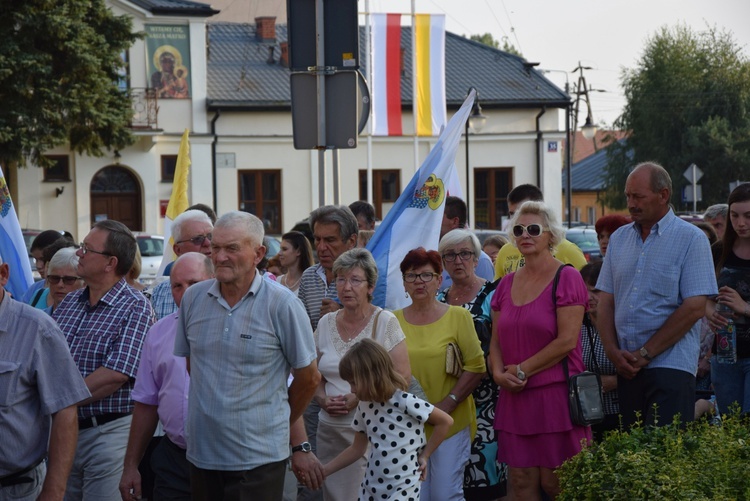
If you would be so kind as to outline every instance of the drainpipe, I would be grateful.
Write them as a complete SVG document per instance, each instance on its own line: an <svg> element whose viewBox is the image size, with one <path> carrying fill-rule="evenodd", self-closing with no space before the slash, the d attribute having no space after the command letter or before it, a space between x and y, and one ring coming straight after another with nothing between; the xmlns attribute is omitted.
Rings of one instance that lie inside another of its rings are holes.
<svg viewBox="0 0 750 501"><path fill-rule="evenodd" d="M212 159L212 173L213 195L213 208L214 212L218 213L217 202L218 197L217 188L217 171L216 152L216 148L218 137L216 134L216 123L220 116L221 112L218 109L211 121L211 132L213 136L213 139L211 147Z"/></svg>
<svg viewBox="0 0 750 501"><path fill-rule="evenodd" d="M536 162L537 180L536 184L543 192L542 179L542 168L541 149L543 134L540 128L540 119L546 112L546 105L541 110L536 116L536 131L537 135L536 140Z"/></svg>

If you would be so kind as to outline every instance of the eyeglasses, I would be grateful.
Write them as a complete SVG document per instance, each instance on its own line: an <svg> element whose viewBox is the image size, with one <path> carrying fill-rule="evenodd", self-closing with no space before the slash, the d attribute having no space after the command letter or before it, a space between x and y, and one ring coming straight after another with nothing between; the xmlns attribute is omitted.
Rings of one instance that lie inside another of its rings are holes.
<svg viewBox="0 0 750 501"><path fill-rule="evenodd" d="M538 237L544 232L549 230L543 227L539 224L529 224L531 225L526 226L519 224L513 225L512 232L514 237L518 238L522 237L525 231L530 237Z"/></svg>
<svg viewBox="0 0 750 501"><path fill-rule="evenodd" d="M47 279L51 285L57 285L61 281L66 285L73 285L77 280L81 280L81 277L73 276L47 275Z"/></svg>
<svg viewBox="0 0 750 501"><path fill-rule="evenodd" d="M345 286L348 281L351 286L355 288L361 286L367 280L356 277L344 278L346 277L337 277L336 282L337 286L341 286L341 287Z"/></svg>
<svg viewBox="0 0 750 501"><path fill-rule="evenodd" d="M175 242L175 245L187 242L191 242L194 245L198 247L202 246L207 239L210 243L212 239L212 233L209 233L205 235L199 235L192 238L179 241Z"/></svg>
<svg viewBox="0 0 750 501"><path fill-rule="evenodd" d="M462 251L458 253L449 252L442 255L443 259L447 262L451 262L455 261L458 256L462 261L466 261L470 259L475 253L471 251Z"/></svg>
<svg viewBox="0 0 750 501"><path fill-rule="evenodd" d="M420 278L422 282L426 283L432 281L434 277L438 277L438 274L433 272L423 272L418 274L416 273L403 273L403 280L408 283L412 283L415 282L417 278Z"/></svg>
<svg viewBox="0 0 750 501"><path fill-rule="evenodd" d="M105 252L101 251L97 251L87 247L88 246L84 243L82 242L79 244L82 255L86 256L85 255L90 252L91 253L97 254L105 256L112 257L112 254L110 253Z"/></svg>

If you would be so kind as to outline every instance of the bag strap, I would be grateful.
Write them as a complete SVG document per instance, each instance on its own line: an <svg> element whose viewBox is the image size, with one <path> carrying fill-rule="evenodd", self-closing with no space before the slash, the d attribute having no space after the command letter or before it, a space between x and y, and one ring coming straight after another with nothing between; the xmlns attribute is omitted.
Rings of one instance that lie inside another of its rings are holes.
<svg viewBox="0 0 750 501"><path fill-rule="evenodd" d="M371 335L371 338L375 339L377 325L378 323L378 319L383 310L382 307L376 314L374 319L373 324Z"/></svg>
<svg viewBox="0 0 750 501"><path fill-rule="evenodd" d="M37 304L40 299L42 294L47 290L43 287L41 287L34 295L31 302L29 304L32 306L36 307Z"/></svg>
<svg viewBox="0 0 750 501"><path fill-rule="evenodd" d="M568 264L562 264L558 269L555 276L553 281L552 294L553 306L555 313L555 317L557 317L556 306L556 294L562 269L567 266L571 266ZM566 355L562 362L563 369L566 382L569 381L568 356Z"/></svg>
<svg viewBox="0 0 750 501"><path fill-rule="evenodd" d="M475 299L471 309L469 310L473 317L481 317L485 316L484 314L483 305L487 297L491 292L495 290L500 280L499 278L498 280L490 282L485 283Z"/></svg>

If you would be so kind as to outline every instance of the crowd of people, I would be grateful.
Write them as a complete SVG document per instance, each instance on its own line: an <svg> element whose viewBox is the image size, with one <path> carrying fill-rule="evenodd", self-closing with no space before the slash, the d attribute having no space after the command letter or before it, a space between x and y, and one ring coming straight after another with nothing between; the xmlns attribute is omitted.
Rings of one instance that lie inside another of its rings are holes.
<svg viewBox="0 0 750 501"><path fill-rule="evenodd" d="M671 210L672 179L660 165L647 163L636 166L625 183L629 217L608 214L595 223L603 261L587 263L536 186L520 185L508 193L509 241L493 237L482 244L466 226L466 205L460 198L447 196L438 249L415 248L398 258L408 307L392 312L371 303L380 271L365 246L375 227L375 211L367 202L319 207L309 215L313 243L301 232L284 233L277 259L266 261L263 222L249 213L234 211L217 217L208 207L196 204L175 219L172 231L176 260L167 268L165 280L145 291L130 285L140 265L134 235L119 221L98 221L78 245L67 235L51 230L40 233L31 247L42 279L17 299L0 287L0 435L5 453L0 454L0 499L133 500L349 500L358 499L483 500L555 498L561 488L554 470L593 441L637 423L657 426L738 405L749 413L750 302L750 183L737 186L726 203L708 208L702 225L684 221ZM606 418L592 427L575 424L568 413L568 377L587 370L600 374ZM736 361L717 360L714 333L731 319L736 327ZM11 270L0 259L0 286L6 284ZM702 391L715 391L716 401L695 398Z"/></svg>

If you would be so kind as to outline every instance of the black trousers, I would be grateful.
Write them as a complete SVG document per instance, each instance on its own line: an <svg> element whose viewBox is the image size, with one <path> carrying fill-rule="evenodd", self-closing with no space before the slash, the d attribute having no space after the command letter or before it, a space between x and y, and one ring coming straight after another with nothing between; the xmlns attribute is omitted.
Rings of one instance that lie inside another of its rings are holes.
<svg viewBox="0 0 750 501"><path fill-rule="evenodd" d="M156 501L191 501L190 474L190 464L186 458L186 451L175 444L165 435L161 440L151 455L151 468L155 474L153 493L153 498L148 498Z"/></svg>
<svg viewBox="0 0 750 501"><path fill-rule="evenodd" d="M193 501L277 501L283 498L284 478L287 465L287 459L281 461L260 466L251 470L239 471L225 471L200 469L191 463L190 472L192 495Z"/></svg>
<svg viewBox="0 0 750 501"><path fill-rule="evenodd" d="M634 378L630 380L618 376L618 392L620 409L623 419L623 428L627 429L639 419L645 425L663 426L672 423L674 415L680 414L680 420L683 425L694 420L695 384L695 376L685 371L663 368L645 368L640 370ZM640 419L635 415L640 412Z"/></svg>

